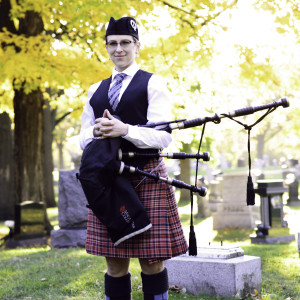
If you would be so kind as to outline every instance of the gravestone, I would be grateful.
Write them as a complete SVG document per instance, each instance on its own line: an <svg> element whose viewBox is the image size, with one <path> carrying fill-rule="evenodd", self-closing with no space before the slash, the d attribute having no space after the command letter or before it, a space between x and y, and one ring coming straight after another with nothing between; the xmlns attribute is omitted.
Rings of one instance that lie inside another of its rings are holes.
<svg viewBox="0 0 300 300"><path fill-rule="evenodd" d="M222 201L222 180L218 180L217 179L210 181L208 188L209 198L208 197L209 207L210 211L215 212L217 211L218 203L219 205Z"/></svg>
<svg viewBox="0 0 300 300"><path fill-rule="evenodd" d="M287 204L290 206L298 206L300 205L299 192L299 182L296 177L295 177L292 182L291 181L288 185L289 193L289 197L287 201Z"/></svg>
<svg viewBox="0 0 300 300"><path fill-rule="evenodd" d="M244 168L246 166L245 159L243 158L239 158L237 162L237 167L240 168Z"/></svg>
<svg viewBox="0 0 300 300"><path fill-rule="evenodd" d="M283 205L283 194L289 190L284 186L284 181L281 179L271 179L267 180L257 180L257 188L254 192L260 196L261 224L258 224L256 230L256 234L249 235L252 243L261 244L273 244L283 242L289 242L294 240L295 236L289 233L289 230L287 222L284 218Z"/></svg>
<svg viewBox="0 0 300 300"><path fill-rule="evenodd" d="M31 201L25 201L16 205L15 214L15 225L14 229L15 231L14 238L17 240L38 238L46 236L45 223L45 216L44 207L43 203L39 203Z"/></svg>
<svg viewBox="0 0 300 300"><path fill-rule="evenodd" d="M259 257L249 256L245 256L244 252L241 248L234 246L226 247L222 246L218 247L214 246L208 247L199 247L197 250L197 256L182 255L165 261L164 263L168 271L169 279L169 283L185 289L190 294L195 295L203 294L208 296L223 297L235 297L239 298L244 297L249 293L254 293L255 289L260 293L262 288L261 267L261 262Z"/></svg>
<svg viewBox="0 0 300 300"><path fill-rule="evenodd" d="M0 142L1 140L0 149L0 192L1 190L0 199L0 220L5 220L14 219L14 201L13 194L14 190L13 163L13 133L11 129L11 121L7 113L2 113L0 116Z"/></svg>
<svg viewBox="0 0 300 300"><path fill-rule="evenodd" d="M60 229L51 231L51 248L78 247L84 247L85 245L87 221L88 209L86 206L87 202L80 183L76 177L77 170L65 171L67 170L60 170L59 175L59 184L58 217Z"/></svg>
<svg viewBox="0 0 300 300"><path fill-rule="evenodd" d="M247 184L248 174L244 172L229 174L223 174L222 191L222 202L218 204L217 211L213 216L213 229L221 229L233 227L248 228L255 228L255 222L260 219L259 207L253 206L247 206L246 200L247 188Z"/></svg>
<svg viewBox="0 0 300 300"><path fill-rule="evenodd" d="M201 218L206 218L211 215L210 210L208 205L208 201L206 197L202 197L197 194L197 203L198 211L196 215L196 217Z"/></svg>
<svg viewBox="0 0 300 300"><path fill-rule="evenodd" d="M15 205L15 215L14 220L12 225L13 231L9 238L5 244L7 248L28 247L47 245L48 241L47 234L45 226L45 217L44 204L41 202L25 201Z"/></svg>

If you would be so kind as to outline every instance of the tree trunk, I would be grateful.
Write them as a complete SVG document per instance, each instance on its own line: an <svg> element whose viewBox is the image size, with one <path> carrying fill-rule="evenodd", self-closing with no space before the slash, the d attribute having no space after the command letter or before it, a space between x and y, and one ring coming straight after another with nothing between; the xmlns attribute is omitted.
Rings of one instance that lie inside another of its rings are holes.
<svg viewBox="0 0 300 300"><path fill-rule="evenodd" d="M5 112L0 114L0 139L1 143L0 148L0 189L1 193L0 198L0 220L12 220L14 217L14 193L15 189L14 184L14 179L15 177L13 173L14 168L13 149L13 132L11 129L11 121L8 114Z"/></svg>
<svg viewBox="0 0 300 300"><path fill-rule="evenodd" d="M180 180L188 184L190 184L191 169L190 164L190 160L188 159L183 159L181 160L180 161ZM184 204L182 203L190 202L190 191L185 189L181 189L179 204ZM183 148L182 151L188 153L190 153L190 145L186 144L183 144Z"/></svg>
<svg viewBox="0 0 300 300"><path fill-rule="evenodd" d="M19 203L30 200L36 202L45 202L44 178L43 157L43 99L41 91L37 90L30 93L26 94L23 89L19 90L15 90L14 102L15 122L15 148L14 150L16 166L16 203Z"/></svg>
<svg viewBox="0 0 300 300"><path fill-rule="evenodd" d="M44 156L44 167L45 189L45 199L47 207L55 207L57 206L55 201L54 192L53 168L53 157L52 152L53 132L52 134L53 126L53 118L49 103L50 102L46 101L45 102L43 113L43 128Z"/></svg>
<svg viewBox="0 0 300 300"><path fill-rule="evenodd" d="M64 162L63 147L64 146L63 142L57 142L57 144L59 155L59 169L63 170L64 168Z"/></svg>
<svg viewBox="0 0 300 300"><path fill-rule="evenodd" d="M43 138L43 96L39 87L26 94L25 88L26 81L24 80L21 87L17 87L13 84L15 93L14 97L15 129L15 141L14 145L15 165L16 191L15 196L16 204L29 200L36 202L42 202L44 205L45 228L49 234L52 227L47 217L45 201L44 159ZM28 37L40 35L43 31L44 27L42 19L37 12L30 11L26 11L24 18L19 20L19 27L18 34L23 34ZM17 51L22 51L27 49L17 49Z"/></svg>
<svg viewBox="0 0 300 300"><path fill-rule="evenodd" d="M209 216L210 214L208 204L208 199L205 197L201 197L201 196L197 194L197 204L198 210L196 216L198 218L205 218Z"/></svg>

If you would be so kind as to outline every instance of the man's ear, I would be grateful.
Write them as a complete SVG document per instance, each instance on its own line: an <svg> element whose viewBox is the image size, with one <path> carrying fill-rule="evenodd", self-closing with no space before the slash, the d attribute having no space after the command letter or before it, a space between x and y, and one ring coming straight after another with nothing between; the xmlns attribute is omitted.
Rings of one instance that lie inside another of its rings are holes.
<svg viewBox="0 0 300 300"><path fill-rule="evenodd" d="M140 48L141 45L139 41L137 41L136 54L137 56L139 54Z"/></svg>

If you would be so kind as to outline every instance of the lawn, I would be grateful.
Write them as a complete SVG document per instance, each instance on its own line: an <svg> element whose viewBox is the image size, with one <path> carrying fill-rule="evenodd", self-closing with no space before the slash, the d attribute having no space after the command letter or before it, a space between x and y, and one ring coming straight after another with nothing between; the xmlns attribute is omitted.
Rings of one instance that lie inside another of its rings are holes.
<svg viewBox="0 0 300 300"><path fill-rule="evenodd" d="M105 259L97 257L86 254L84 249L73 248L69 249L52 249L48 246L35 248L19 249L2 249L0 253L0 299L104 299L104 289ZM297 242L274 245L255 245L250 243L249 234L253 231L249 229L231 229L216 231L211 228L211 217L204 219L195 220L195 229L197 233L197 242L201 244L205 240L210 240L214 243L218 243L222 240L223 244L237 243L244 251L245 255L260 256L262 264L262 277L263 289L260 295L249 295L248 299L300 299L300 261ZM133 300L143 299L141 287L140 269L137 260L133 259L130 266L130 271L132 275ZM195 297L182 292L170 289L170 299L216 299L216 297L197 296ZM300 216L300 209L292 208L289 213L295 217ZM52 209L50 218L52 223L56 224L55 210ZM188 207L180 208L181 216L185 217L185 210L188 211ZM5 232L3 224L0 228L0 235ZM185 231L188 230L187 222L184 222ZM223 299L236 299L234 298L219 298Z"/></svg>

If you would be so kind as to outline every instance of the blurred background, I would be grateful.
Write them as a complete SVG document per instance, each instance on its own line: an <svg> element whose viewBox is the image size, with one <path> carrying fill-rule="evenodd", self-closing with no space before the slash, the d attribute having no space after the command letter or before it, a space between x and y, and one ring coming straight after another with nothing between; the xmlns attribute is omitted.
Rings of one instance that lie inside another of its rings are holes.
<svg viewBox="0 0 300 300"><path fill-rule="evenodd" d="M221 1L215 0L199 1L195 0L93 1L70 0L66 2L62 1L42 0L37 1L25 0L21 2L2 0L0 4L0 104L0 160L1 220L13 218L13 204L26 201L43 202L46 207L56 207L58 199L57 183L59 170L79 169L81 150L78 143L78 134L80 130L80 118L90 85L110 76L112 65L106 52L104 39L106 27L111 16L117 19L123 16L133 16L138 23L142 47L137 61L144 70L159 74L166 79L173 98L170 108L174 119L187 119L202 118L217 113L224 113L245 107L271 103L285 97L289 99L290 107L277 109L251 130L251 144L252 166L257 177L262 172L281 178L284 170L298 165L300 137L300 79L300 4L295 0L235 0ZM246 169L248 165L247 142L247 132L239 124L223 118L220 124L207 123L201 150L210 153L211 159L209 163L200 163L199 173L209 183L217 174ZM173 131L173 143L166 152L182 152L191 153L197 151L202 128L196 127L183 130ZM195 164L187 160L175 161L167 160L167 164L171 175L187 181L194 175ZM259 112L238 120L252 125L263 113ZM298 178L298 168L293 174Z"/></svg>

